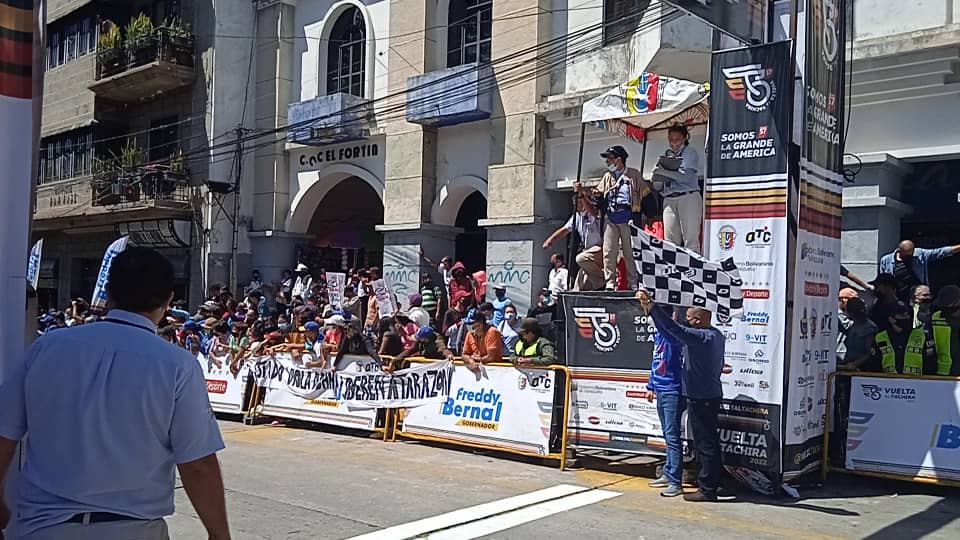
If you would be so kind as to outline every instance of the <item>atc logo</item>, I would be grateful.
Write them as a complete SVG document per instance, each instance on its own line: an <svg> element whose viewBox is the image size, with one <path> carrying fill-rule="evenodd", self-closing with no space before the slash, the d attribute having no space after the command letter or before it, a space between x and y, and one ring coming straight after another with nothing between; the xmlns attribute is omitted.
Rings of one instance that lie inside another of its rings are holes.
<svg viewBox="0 0 960 540"><path fill-rule="evenodd" d="M734 248L737 234L735 228L729 225L723 225L718 233L718 238L719 246L722 251L729 251Z"/></svg>
<svg viewBox="0 0 960 540"><path fill-rule="evenodd" d="M764 227L752 230L745 235L745 240L748 246L753 247L761 247L770 246L772 243L772 233L769 228L770 227Z"/></svg>
<svg viewBox="0 0 960 540"><path fill-rule="evenodd" d="M776 96L777 89L772 80L774 72L773 68L765 68L760 64L750 64L741 66L726 68L722 70L730 97L737 101L744 101L747 110L757 113L766 111Z"/></svg>
<svg viewBox="0 0 960 540"><path fill-rule="evenodd" d="M621 340L621 334L616 322L616 314L608 313L603 307L575 307L573 309L579 333L584 339L593 339L595 348L601 352L611 352L616 349Z"/></svg>

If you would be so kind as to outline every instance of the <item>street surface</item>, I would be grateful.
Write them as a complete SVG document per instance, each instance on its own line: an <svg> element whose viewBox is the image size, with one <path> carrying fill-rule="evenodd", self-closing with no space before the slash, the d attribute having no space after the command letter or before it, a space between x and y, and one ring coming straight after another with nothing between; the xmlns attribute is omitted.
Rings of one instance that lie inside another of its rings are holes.
<svg viewBox="0 0 960 540"><path fill-rule="evenodd" d="M287 427L249 426L225 419L221 425L227 447L221 455L231 527L234 539L330 539L399 540L409 538L450 539L611 539L726 538L779 539L789 538L960 539L960 490L834 474L827 488L802 490L803 500L773 499L741 493L725 502L713 504L687 503L678 498L664 499L646 485L653 473L650 465L590 457L586 463L605 470L585 469L563 472L538 460L410 442L386 443L350 433ZM173 539L205 539L205 534L182 489L177 488L177 513L168 520Z"/></svg>

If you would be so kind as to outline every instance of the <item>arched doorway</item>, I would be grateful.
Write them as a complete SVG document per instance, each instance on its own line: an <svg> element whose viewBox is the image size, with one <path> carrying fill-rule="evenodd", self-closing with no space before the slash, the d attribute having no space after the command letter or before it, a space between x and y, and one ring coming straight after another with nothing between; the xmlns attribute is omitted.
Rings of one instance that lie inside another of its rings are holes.
<svg viewBox="0 0 960 540"><path fill-rule="evenodd" d="M470 273L486 268L486 230L478 225L479 220L487 219L487 201L483 194L478 191L474 191L463 200L455 221L455 226L464 230L456 239L455 260L462 262Z"/></svg>
<svg viewBox="0 0 960 540"><path fill-rule="evenodd" d="M383 236L375 230L376 225L383 224L384 208L379 195L367 181L351 176L339 182L326 193L316 207L306 232L312 237L309 246L304 247L298 255L299 260L306 263L315 271L343 271L351 268L377 266L382 266L383 254Z"/></svg>

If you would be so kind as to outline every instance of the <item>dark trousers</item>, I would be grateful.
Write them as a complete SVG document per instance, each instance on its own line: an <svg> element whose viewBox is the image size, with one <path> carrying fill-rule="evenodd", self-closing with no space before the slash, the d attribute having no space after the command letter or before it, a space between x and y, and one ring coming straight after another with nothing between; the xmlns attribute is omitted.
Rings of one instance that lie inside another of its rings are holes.
<svg viewBox="0 0 960 540"><path fill-rule="evenodd" d="M721 399L696 399L688 398L688 416L691 424L699 469L698 482L700 491L709 494L716 494L720 486L722 471L722 463L718 430L718 419Z"/></svg>

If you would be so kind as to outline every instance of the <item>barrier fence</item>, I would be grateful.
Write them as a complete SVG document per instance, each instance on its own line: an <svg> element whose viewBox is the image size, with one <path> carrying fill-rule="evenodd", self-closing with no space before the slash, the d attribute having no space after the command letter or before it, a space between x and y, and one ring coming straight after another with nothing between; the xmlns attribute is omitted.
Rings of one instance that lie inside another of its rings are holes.
<svg viewBox="0 0 960 540"><path fill-rule="evenodd" d="M833 399L828 399L826 412L822 475L825 480L831 470L854 474L926 483L960 486L960 377L924 376L907 376L896 374L849 372L834 372L827 379L828 397L836 394L839 407L835 407ZM831 459L842 462L842 466L833 466Z"/></svg>

